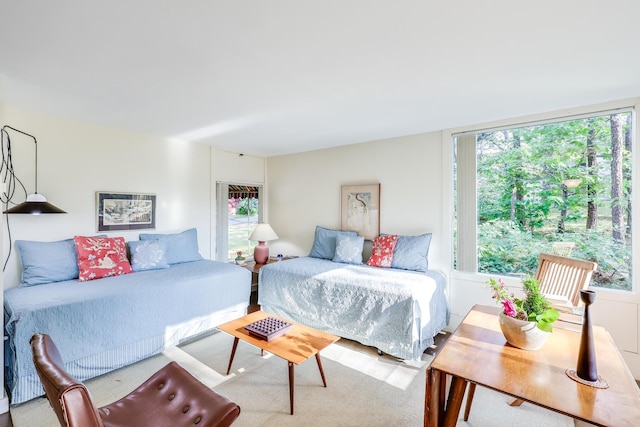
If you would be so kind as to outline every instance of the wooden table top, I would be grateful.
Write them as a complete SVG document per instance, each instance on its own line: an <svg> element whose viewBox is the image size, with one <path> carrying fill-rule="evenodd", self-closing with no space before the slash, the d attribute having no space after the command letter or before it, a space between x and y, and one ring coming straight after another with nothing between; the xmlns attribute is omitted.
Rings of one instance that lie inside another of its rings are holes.
<svg viewBox="0 0 640 427"><path fill-rule="evenodd" d="M261 311L256 311L240 318L220 325L216 328L222 331L295 364L299 364L303 362L331 344L339 340L340 337L314 329L280 317ZM249 324L270 316L293 323L293 327L287 331L284 335L270 341L263 340L250 335L244 327Z"/></svg>
<svg viewBox="0 0 640 427"><path fill-rule="evenodd" d="M274 257L270 257L267 261L266 263L262 264L257 263L254 261L248 261L241 265L241 266L245 268L253 273L259 273L259 270L266 265L277 262L281 262ZM287 256L282 258L282 261L284 261L292 259L297 258L297 256Z"/></svg>
<svg viewBox="0 0 640 427"><path fill-rule="evenodd" d="M522 350L508 345L500 329L497 316L499 308L476 305L468 314L455 332L448 340L432 363L431 368L466 379L477 384L514 396L569 416L600 425L613 426L640 426L640 391L624 360L607 331L603 327L593 326L598 375L608 382L610 388L600 389L579 383L566 376L566 369L576 369L581 336L578 331L563 329L559 323L554 324L553 332L543 347L535 351Z"/></svg>

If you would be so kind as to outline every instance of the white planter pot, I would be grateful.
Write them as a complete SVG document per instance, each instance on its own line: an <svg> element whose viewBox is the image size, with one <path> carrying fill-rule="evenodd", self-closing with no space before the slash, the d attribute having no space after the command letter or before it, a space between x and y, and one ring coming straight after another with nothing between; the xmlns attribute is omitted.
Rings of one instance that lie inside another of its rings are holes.
<svg viewBox="0 0 640 427"><path fill-rule="evenodd" d="M526 350L538 350L544 345L550 333L541 330L537 327L535 322L525 321L513 318L506 315L502 312L499 313L499 323L502 331L508 343L515 347Z"/></svg>

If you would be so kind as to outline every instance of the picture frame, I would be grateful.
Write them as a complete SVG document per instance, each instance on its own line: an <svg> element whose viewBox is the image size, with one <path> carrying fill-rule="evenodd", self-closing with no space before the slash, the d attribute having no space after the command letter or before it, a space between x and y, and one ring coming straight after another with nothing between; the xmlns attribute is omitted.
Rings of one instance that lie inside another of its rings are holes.
<svg viewBox="0 0 640 427"><path fill-rule="evenodd" d="M372 240L380 234L380 183L375 184L359 185L341 185L341 230L355 231L367 240Z"/></svg>
<svg viewBox="0 0 640 427"><path fill-rule="evenodd" d="M145 229L155 229L156 204L156 194L127 193L107 192L96 192L97 230L99 231L132 230Z"/></svg>

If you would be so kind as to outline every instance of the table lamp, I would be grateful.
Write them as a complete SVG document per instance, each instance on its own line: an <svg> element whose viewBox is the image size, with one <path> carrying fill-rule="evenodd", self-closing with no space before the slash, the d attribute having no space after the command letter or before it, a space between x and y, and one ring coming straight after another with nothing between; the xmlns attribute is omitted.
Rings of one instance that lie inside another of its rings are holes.
<svg viewBox="0 0 640 427"><path fill-rule="evenodd" d="M269 257L269 248L265 244L266 241L279 239L277 235L269 224L264 223L260 223L254 230L250 236L248 240L258 241L259 243L254 249L254 261L259 264L263 264L266 263Z"/></svg>

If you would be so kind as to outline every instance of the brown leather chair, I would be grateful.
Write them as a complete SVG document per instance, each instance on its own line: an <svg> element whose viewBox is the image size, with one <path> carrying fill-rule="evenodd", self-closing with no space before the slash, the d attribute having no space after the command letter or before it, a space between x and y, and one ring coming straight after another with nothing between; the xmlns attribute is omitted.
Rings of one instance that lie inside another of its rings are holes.
<svg viewBox="0 0 640 427"><path fill-rule="evenodd" d="M171 362L128 395L115 402L97 409L86 387L65 371L62 359L58 350L51 338L45 334L35 334L30 340L35 366L49 401L63 427L112 427L129 426L178 427L182 426L213 427L231 426L240 413L239 406L208 388L175 362Z"/></svg>

